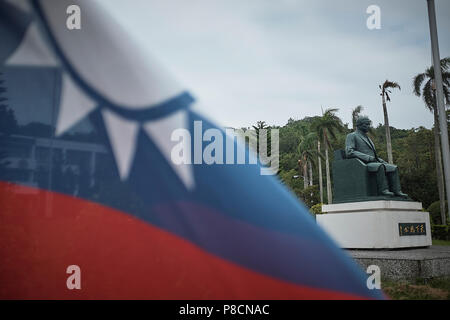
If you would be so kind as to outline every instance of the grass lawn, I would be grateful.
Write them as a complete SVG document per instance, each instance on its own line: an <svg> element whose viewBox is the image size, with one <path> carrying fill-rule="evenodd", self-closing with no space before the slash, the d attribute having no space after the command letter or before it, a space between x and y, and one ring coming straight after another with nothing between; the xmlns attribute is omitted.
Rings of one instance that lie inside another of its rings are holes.
<svg viewBox="0 0 450 320"><path fill-rule="evenodd" d="M450 241L441 240L437 240L433 239L432 241L432 245L439 245L446 246L450 246Z"/></svg>
<svg viewBox="0 0 450 320"><path fill-rule="evenodd" d="M414 281L408 281L402 280L398 281L386 280L382 281L382 289L388 297L394 300L450 300L450 277L424 280L426 279L418 279ZM450 241L440 240L436 240L432 239L432 245L450 246Z"/></svg>
<svg viewBox="0 0 450 320"><path fill-rule="evenodd" d="M409 281L382 281L382 289L388 297L394 300L450 300L450 278L436 278L436 279Z"/></svg>

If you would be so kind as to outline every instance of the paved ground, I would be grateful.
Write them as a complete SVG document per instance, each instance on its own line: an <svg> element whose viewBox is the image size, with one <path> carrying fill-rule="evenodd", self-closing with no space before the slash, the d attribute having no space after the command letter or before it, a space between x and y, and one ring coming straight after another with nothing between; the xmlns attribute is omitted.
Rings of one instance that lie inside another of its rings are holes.
<svg viewBox="0 0 450 320"><path fill-rule="evenodd" d="M400 249L394 250L358 250L360 249L345 250L354 258L374 258L395 259L418 260L431 259L446 258L450 258L450 246L438 246L434 245L427 248Z"/></svg>
<svg viewBox="0 0 450 320"><path fill-rule="evenodd" d="M393 280L404 279L430 278L439 277L450 277L450 246L433 246L426 248L407 249L395 250L344 250L353 258L365 269L370 265L378 265L381 270L382 277Z"/></svg>

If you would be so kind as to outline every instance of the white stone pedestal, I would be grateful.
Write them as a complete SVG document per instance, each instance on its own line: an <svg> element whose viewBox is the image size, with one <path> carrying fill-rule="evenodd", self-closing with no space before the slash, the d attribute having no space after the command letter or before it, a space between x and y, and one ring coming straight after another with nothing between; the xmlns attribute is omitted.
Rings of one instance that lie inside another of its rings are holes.
<svg viewBox="0 0 450 320"><path fill-rule="evenodd" d="M355 249L387 249L431 246L431 228L430 224L429 213L420 211L423 208L421 202L378 200L380 201L355 202L327 205L323 205L322 210L323 214L316 215L317 222L342 248Z"/></svg>

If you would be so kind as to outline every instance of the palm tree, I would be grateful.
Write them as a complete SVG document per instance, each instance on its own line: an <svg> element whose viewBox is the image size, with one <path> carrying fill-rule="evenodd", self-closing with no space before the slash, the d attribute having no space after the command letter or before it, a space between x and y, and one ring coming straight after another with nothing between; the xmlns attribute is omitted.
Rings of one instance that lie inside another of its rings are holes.
<svg viewBox="0 0 450 320"><path fill-rule="evenodd" d="M256 130L254 131L259 131L261 129L267 129L268 127L268 126L265 121L257 121L257 122L256 126L251 126Z"/></svg>
<svg viewBox="0 0 450 320"><path fill-rule="evenodd" d="M308 159L309 157L308 150L305 150L300 153L299 161L298 159L298 164L302 171L302 173L304 184L304 189L306 189L307 188L309 183L308 172Z"/></svg>
<svg viewBox="0 0 450 320"><path fill-rule="evenodd" d="M252 126L255 131L256 135L256 152L259 156L259 133L261 129L266 129L266 131L269 127L266 123L265 121L257 121L257 122L256 126ZM270 141L268 141L268 150L270 147ZM270 135L268 133L268 139L270 139ZM267 151L270 153L270 150Z"/></svg>
<svg viewBox="0 0 450 320"><path fill-rule="evenodd" d="M434 113L434 138L436 169L441 214L442 224L446 224L445 199L445 193L443 176L440 140L439 125L438 112L436 104L436 96L434 80L434 69L433 66L427 68L424 73L421 73L415 76L413 80L413 91L416 96L422 97L428 110ZM448 105L450 101L449 90L450 92L450 72L448 71L450 67L450 57L442 58L440 62L442 72L443 88L445 103Z"/></svg>
<svg viewBox="0 0 450 320"><path fill-rule="evenodd" d="M306 127L302 126L300 132L300 141L298 147L297 145L297 149L298 157L299 157L298 164L302 171L303 178L304 184L304 188L306 189L308 185L308 172L307 174L308 166L308 162L309 158L307 138L308 134L308 131Z"/></svg>
<svg viewBox="0 0 450 320"><path fill-rule="evenodd" d="M398 83L389 81L390 80L386 80L382 85L378 85L381 90L382 102L384 117L384 122L386 134L386 142L387 146L388 162L392 164L393 164L392 148L391 141L389 121L388 116L386 104L386 100L390 102L390 98L389 94L391 94L391 89L399 88L397 89L401 90L401 89Z"/></svg>
<svg viewBox="0 0 450 320"><path fill-rule="evenodd" d="M323 203L323 181L322 172L321 159L321 155L320 157L321 151L320 138L318 138L317 141L318 162L318 166L319 182L320 201L320 203Z"/></svg>
<svg viewBox="0 0 450 320"><path fill-rule="evenodd" d="M313 185L313 167L315 167L315 158L318 153L314 148L314 143L317 136L315 132L310 132L303 136L301 141L298 147L299 160L298 162L303 171L304 179L304 187L306 188ZM319 153L319 157L321 156Z"/></svg>
<svg viewBox="0 0 450 320"><path fill-rule="evenodd" d="M298 161L298 163L303 172L304 180L304 189L309 188L307 187L313 186L313 170L316 166L315 158L318 156L318 158L322 157L322 155L318 154L316 150L314 149L306 149L308 150L303 150Z"/></svg>
<svg viewBox="0 0 450 320"><path fill-rule="evenodd" d="M317 118L313 124L313 129L316 133L320 140L322 140L324 145L325 151L326 172L327 182L327 192L328 204L332 203L331 179L330 175L329 158L328 151L331 146L331 139L336 140L336 131L341 132L344 130L342 122L340 118L334 114L340 109L334 108L329 108L325 110L322 116Z"/></svg>
<svg viewBox="0 0 450 320"><path fill-rule="evenodd" d="M302 143L305 144L310 151L310 154L313 154L317 156L318 178L319 185L320 203L323 203L323 182L322 167L321 162L324 157L321 152L321 146L320 139L315 131L314 126L314 122L309 129L305 129L310 133L303 133L305 138ZM309 165L310 176L309 180L311 187L313 184L313 177L312 170L315 165L315 161L311 158ZM315 147L317 141L317 150L312 151Z"/></svg>
<svg viewBox="0 0 450 320"><path fill-rule="evenodd" d="M364 108L360 105L359 104L356 108L352 109L352 124L354 131L356 128L356 122L360 114Z"/></svg>

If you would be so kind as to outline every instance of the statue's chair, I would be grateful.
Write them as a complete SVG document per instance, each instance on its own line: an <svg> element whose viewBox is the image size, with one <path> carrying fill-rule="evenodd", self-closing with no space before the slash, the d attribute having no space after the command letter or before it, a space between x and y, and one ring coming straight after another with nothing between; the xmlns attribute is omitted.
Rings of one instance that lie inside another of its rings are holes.
<svg viewBox="0 0 450 320"><path fill-rule="evenodd" d="M334 185L333 190L333 201L334 203L371 200L381 198L378 192L377 183L376 172L369 172L367 164L356 158L346 159L345 150L336 150L334 153L334 160L332 164L333 176L333 181Z"/></svg>

